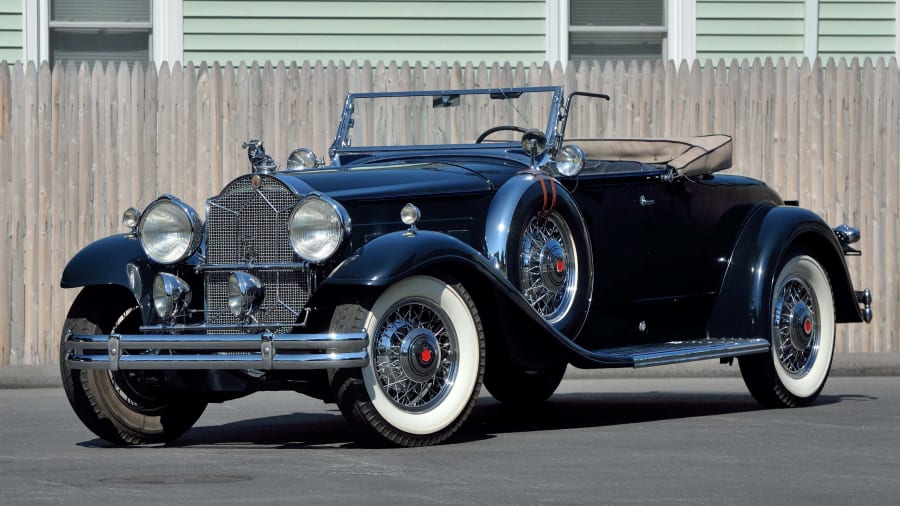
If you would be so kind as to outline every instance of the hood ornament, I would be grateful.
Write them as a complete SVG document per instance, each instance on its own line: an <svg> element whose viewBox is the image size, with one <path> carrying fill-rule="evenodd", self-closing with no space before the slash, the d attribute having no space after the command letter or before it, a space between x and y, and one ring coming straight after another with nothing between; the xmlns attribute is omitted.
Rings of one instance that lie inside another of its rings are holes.
<svg viewBox="0 0 900 506"><path fill-rule="evenodd" d="M252 139L243 143L242 147L247 150L249 159L251 163L253 173L259 173L268 174L274 172L278 167L277 163L265 151L262 141L257 139Z"/></svg>

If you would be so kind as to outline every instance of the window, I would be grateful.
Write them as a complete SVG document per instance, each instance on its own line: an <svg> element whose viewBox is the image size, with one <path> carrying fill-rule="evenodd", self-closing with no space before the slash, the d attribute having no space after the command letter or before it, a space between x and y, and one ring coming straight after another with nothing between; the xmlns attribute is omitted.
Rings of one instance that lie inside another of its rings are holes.
<svg viewBox="0 0 900 506"><path fill-rule="evenodd" d="M568 55L570 61L575 62L598 60L602 62L608 60L654 60L666 57L666 0L570 0L569 11L568 42Z"/></svg>
<svg viewBox="0 0 900 506"><path fill-rule="evenodd" d="M122 61L135 61L148 62L151 58L151 41L152 29L150 0L50 0L50 14L48 22L48 60L53 64L75 61L101 62Z"/></svg>
<svg viewBox="0 0 900 506"><path fill-rule="evenodd" d="M696 0L547 0L547 60L552 62L610 61L671 59L677 61L686 60L691 61L695 58L696 26Z"/></svg>

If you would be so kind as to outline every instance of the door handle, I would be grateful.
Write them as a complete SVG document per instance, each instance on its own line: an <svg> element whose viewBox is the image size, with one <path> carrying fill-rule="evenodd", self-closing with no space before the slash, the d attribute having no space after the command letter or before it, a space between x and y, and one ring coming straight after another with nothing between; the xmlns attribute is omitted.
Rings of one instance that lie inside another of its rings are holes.
<svg viewBox="0 0 900 506"><path fill-rule="evenodd" d="M639 201L640 205L643 207L649 206L655 204L655 200L652 200L648 199L643 195L641 195Z"/></svg>

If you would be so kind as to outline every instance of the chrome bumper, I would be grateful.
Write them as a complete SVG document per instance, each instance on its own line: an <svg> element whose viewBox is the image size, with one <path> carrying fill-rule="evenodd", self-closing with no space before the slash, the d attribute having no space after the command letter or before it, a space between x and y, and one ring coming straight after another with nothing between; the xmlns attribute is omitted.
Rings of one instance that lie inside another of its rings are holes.
<svg viewBox="0 0 900 506"><path fill-rule="evenodd" d="M368 337L366 332L334 334L277 334L266 330L260 333L212 335L206 334L125 334L97 335L74 334L70 330L65 334L66 364L70 369L143 370L191 369L253 369L272 370L325 369L365 367L368 363Z"/></svg>

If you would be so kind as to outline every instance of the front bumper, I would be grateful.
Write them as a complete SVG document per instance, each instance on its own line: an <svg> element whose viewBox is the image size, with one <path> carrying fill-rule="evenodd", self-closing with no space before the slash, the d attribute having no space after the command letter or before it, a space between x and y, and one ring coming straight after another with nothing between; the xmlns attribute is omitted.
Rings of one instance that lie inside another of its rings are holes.
<svg viewBox="0 0 900 506"><path fill-rule="evenodd" d="M369 363L367 350L369 339L365 332L333 334L277 334L267 330L258 333L248 334L115 334L105 335L75 334L68 330L63 338L66 352L65 365L71 369L150 370L191 369L196 370L225 369L298 370L366 367Z"/></svg>

